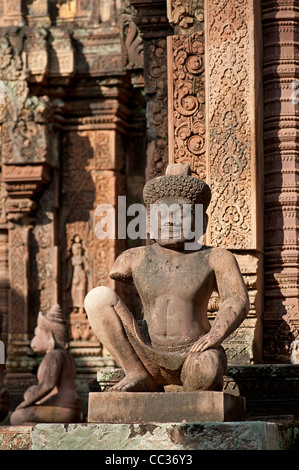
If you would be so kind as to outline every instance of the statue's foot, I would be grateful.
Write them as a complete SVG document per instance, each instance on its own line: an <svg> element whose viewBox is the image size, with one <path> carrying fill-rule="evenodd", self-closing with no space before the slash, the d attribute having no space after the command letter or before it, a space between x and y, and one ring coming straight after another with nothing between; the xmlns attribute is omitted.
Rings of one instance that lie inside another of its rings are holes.
<svg viewBox="0 0 299 470"><path fill-rule="evenodd" d="M156 384L150 375L147 376L133 375L128 374L119 382L109 389L108 388L107 392L111 392L115 391L120 392L150 392L159 391L160 387Z"/></svg>

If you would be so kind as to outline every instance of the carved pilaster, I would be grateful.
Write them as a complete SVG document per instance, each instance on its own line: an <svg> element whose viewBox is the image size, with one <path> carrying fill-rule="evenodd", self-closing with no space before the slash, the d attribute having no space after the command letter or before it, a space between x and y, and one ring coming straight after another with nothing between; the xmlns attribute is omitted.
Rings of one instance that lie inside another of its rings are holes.
<svg viewBox="0 0 299 470"><path fill-rule="evenodd" d="M298 278L299 256L299 226L298 183L298 128L298 82L299 78L298 55L299 16L298 5L295 0L262 0L262 11L264 50L264 142L265 164L265 298L264 325L265 357L268 361L283 362L290 362L290 343L299 336L299 287Z"/></svg>
<svg viewBox="0 0 299 470"><path fill-rule="evenodd" d="M103 80L100 96L105 96L105 101L95 95L93 101L93 115L89 116L84 114L88 109L89 100L71 103L65 107L65 121L63 133L63 143L64 153L61 170L61 205L59 217L59 230L58 239L61 250L61 304L70 317L71 350L76 359L78 373L85 374L94 371L104 363L102 347L90 328L82 300L88 291L97 285L106 285L115 288L115 283L109 277L109 273L116 257L125 247L125 240L111 239L98 239L96 232L96 225L100 220L96 210L100 204L109 204L117 208L117 196L121 194L125 195L124 178L123 174L125 159L123 144L123 135L126 131L126 124L128 117L126 106L127 95L120 80L115 78L115 83L109 85Z"/></svg>
<svg viewBox="0 0 299 470"><path fill-rule="evenodd" d="M35 362L29 357L30 349L30 334L28 333L29 317L28 300L29 286L28 273L29 251L29 233L33 226L22 224L12 224L9 231L9 272L10 284L8 326L8 342L6 368L8 373L15 372L30 372Z"/></svg>
<svg viewBox="0 0 299 470"><path fill-rule="evenodd" d="M134 21L137 25L141 33L143 39L144 51L144 87L146 95L147 105L147 157L146 180L164 174L168 162L168 108L167 75L167 49L166 36L172 34L173 30L169 24L167 17L167 8L165 0L131 0L130 3L136 8L137 13L134 17Z"/></svg>
<svg viewBox="0 0 299 470"><path fill-rule="evenodd" d="M186 2L175 0L169 0L167 4L169 21L174 28L175 35L167 37L168 48L167 52L168 84L168 120L169 162L188 162L193 173L204 179L206 178L205 145L205 79L204 54L205 50L204 27L204 2L199 0Z"/></svg>
<svg viewBox="0 0 299 470"><path fill-rule="evenodd" d="M263 305L263 238L262 193L263 189L262 168L261 107L262 96L261 79L261 37L260 4L252 0L240 0L219 2L215 0L205 0L205 25L206 45L205 66L206 88L206 131L207 179L212 191L212 198L209 210L210 218L207 235L207 242L212 245L230 249L237 257L249 293L251 306L249 316L235 334L226 343L229 359L233 363L239 360L246 362L261 361L262 355L261 324Z"/></svg>
<svg viewBox="0 0 299 470"><path fill-rule="evenodd" d="M236 249L261 249L261 231L260 176L260 151L261 143L258 135L260 87L260 59L258 55L259 35L259 6L252 0L229 1L219 2L215 0L208 0L206 4L207 26L207 41L206 74L208 78L207 86L209 131L207 137L209 141L207 148L209 172L209 181L212 191L210 231L210 238L213 245Z"/></svg>

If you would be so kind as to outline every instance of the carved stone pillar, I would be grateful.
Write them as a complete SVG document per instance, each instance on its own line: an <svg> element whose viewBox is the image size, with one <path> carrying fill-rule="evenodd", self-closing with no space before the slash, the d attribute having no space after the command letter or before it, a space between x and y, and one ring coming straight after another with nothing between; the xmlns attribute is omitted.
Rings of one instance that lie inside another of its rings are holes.
<svg viewBox="0 0 299 470"><path fill-rule="evenodd" d="M261 361L262 357L261 324L263 291L263 235L262 197L263 193L262 168L261 107L262 98L261 75L261 36L260 3L253 0L239 0L229 1L205 0L206 45L205 68L206 73L207 179L212 191L212 198L210 206L210 218L207 237L208 243L231 250L237 258L249 291L250 303L250 313L242 325L228 341L226 345L230 362L239 361L246 363L253 361Z"/></svg>
<svg viewBox="0 0 299 470"><path fill-rule="evenodd" d="M270 362L290 362L290 344L295 339L299 339L299 285L298 281L299 251L298 173L298 102L298 86L299 80L298 53L299 19L298 2L294 0L262 0L262 11L264 50L264 143L265 165L265 290L264 329L265 359Z"/></svg>
<svg viewBox="0 0 299 470"><path fill-rule="evenodd" d="M169 161L174 162L189 162L193 173L208 182L212 191L212 199L209 211L210 220L206 237L207 244L232 250L238 260L248 289L251 302L250 314L243 324L225 344L229 362L247 363L261 360L261 327L263 274L262 236L261 167L262 161L260 128L261 68L260 40L261 36L259 5L252 0L219 1L213 0L183 2L175 0L168 0L168 18L174 29L174 36L168 38L168 71ZM211 322L220 305L216 296L211 299L209 307Z"/></svg>
<svg viewBox="0 0 299 470"><path fill-rule="evenodd" d="M143 39L144 51L144 86L147 102L147 139L148 143L147 150L147 159L146 180L158 176L163 175L168 162L168 115L167 70L167 48L166 37L173 32L167 20L166 0L131 0L130 2L137 10L138 14L134 20L139 28Z"/></svg>
<svg viewBox="0 0 299 470"><path fill-rule="evenodd" d="M205 155L206 149L205 104L204 53L205 49L204 28L204 1L179 2L175 1L167 1L169 21L174 28L174 36L167 37L168 48L167 52L168 84L168 118L169 162L188 162L193 173L206 180L206 166Z"/></svg>
<svg viewBox="0 0 299 470"><path fill-rule="evenodd" d="M105 79L98 79L96 89L85 90L86 96L93 92L93 114L89 115L89 107L90 99L84 98L81 92L73 102L67 104L64 109L63 144L64 151L61 168L61 204L59 214L59 225L58 240L61 252L61 306L70 316L70 349L76 361L78 378L81 387L86 393L86 375L96 371L100 367L114 364L95 336L89 324L82 301L88 291L99 285L106 285L116 289L115 283L109 277L109 273L116 257L125 247L126 240L110 239L99 240L96 230L96 225L101 220L96 208L102 204L108 204L115 208L115 221L117 221L117 195L125 195L125 185L124 166L125 162L124 141L128 117L126 102L129 96L121 79L116 78L108 84Z"/></svg>

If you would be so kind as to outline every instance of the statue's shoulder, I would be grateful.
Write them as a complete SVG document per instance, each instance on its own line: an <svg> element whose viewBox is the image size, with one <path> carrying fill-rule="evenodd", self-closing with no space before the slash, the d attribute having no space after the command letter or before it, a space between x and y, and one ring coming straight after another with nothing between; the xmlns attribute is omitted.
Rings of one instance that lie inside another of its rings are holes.
<svg viewBox="0 0 299 470"><path fill-rule="evenodd" d="M144 254L145 247L135 247L124 251L117 258L109 274L112 279L121 281L126 282L132 282L132 272L134 268L138 262Z"/></svg>
<svg viewBox="0 0 299 470"><path fill-rule="evenodd" d="M218 270L222 267L227 270L227 267L233 263L235 264L236 260L233 254L228 250L223 248L215 247L208 247L208 254L211 267Z"/></svg>
<svg viewBox="0 0 299 470"><path fill-rule="evenodd" d="M139 247L136 247L128 249L124 251L118 256L116 261L123 262L123 263L130 262L130 263L142 256L143 256L145 252L147 247L143 246Z"/></svg>
<svg viewBox="0 0 299 470"><path fill-rule="evenodd" d="M42 363L46 363L50 362L52 366L53 363L54 364L58 365L65 360L65 350L59 348L55 348L47 352L43 359Z"/></svg>

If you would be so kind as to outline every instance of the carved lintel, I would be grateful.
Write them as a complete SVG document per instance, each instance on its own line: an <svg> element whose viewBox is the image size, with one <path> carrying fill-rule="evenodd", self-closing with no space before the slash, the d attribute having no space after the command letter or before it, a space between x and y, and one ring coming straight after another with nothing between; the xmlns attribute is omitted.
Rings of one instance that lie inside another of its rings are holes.
<svg viewBox="0 0 299 470"><path fill-rule="evenodd" d="M36 208L36 203L33 199L36 194L40 191L42 187L50 181L50 171L48 166L44 165L39 165L35 166L27 165L22 166L16 165L3 165L2 169L3 173L3 181L7 194L5 206L7 220L11 222L18 222L27 218L33 213Z"/></svg>
<svg viewBox="0 0 299 470"><path fill-rule="evenodd" d="M48 166L44 165L3 165L2 169L3 173L3 181L9 197L14 198L31 198L40 190L42 186L50 180L50 171Z"/></svg>

